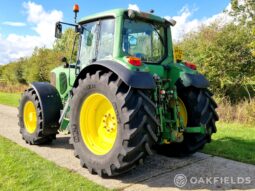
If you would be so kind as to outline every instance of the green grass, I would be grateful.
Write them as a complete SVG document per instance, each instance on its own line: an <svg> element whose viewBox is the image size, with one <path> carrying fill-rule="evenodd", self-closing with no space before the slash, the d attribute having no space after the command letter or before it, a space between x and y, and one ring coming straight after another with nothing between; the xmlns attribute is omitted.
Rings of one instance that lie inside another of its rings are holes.
<svg viewBox="0 0 255 191"><path fill-rule="evenodd" d="M76 173L70 171L64 168L59 167L52 162L46 160L41 157L33 152L18 145L0 136L0 190L3 191L12 190L16 191L25 190L43 190L47 190L51 191L58 190L66 190L95 191L108 190L86 179L80 175Z"/></svg>
<svg viewBox="0 0 255 191"><path fill-rule="evenodd" d="M255 124L254 126L242 124L238 124L232 123L233 124L222 123L218 123L217 125L218 129L217 133L213 135L212 139L214 140L209 144L207 144L203 150L204 153L207 153L213 155L222 157L227 158L238 161L253 164L255 164Z"/></svg>
<svg viewBox="0 0 255 191"><path fill-rule="evenodd" d="M9 105L9 106L13 106L17 107L18 105L19 100L21 96L21 94L19 93L10 93L0 92L0 104Z"/></svg>

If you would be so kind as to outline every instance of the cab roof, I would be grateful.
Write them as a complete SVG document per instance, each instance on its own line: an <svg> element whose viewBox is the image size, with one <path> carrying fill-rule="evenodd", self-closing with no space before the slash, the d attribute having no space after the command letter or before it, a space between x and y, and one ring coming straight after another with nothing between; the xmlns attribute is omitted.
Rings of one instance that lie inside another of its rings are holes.
<svg viewBox="0 0 255 191"><path fill-rule="evenodd" d="M124 15L129 9L123 9L119 8L121 9L114 9L98 13L87 16L80 19L79 23L83 23L92 20L94 20L105 17L112 17L110 16L116 17ZM136 12L139 14L146 19L146 18L148 19L155 20L160 22L164 22L165 20L164 18L157 16L156 15L144 12Z"/></svg>

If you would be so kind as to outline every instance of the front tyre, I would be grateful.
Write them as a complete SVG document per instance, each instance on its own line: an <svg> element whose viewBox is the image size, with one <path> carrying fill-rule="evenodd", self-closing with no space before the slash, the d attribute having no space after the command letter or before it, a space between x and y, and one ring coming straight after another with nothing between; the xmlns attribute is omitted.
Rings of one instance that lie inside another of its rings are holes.
<svg viewBox="0 0 255 191"><path fill-rule="evenodd" d="M56 133L48 134L46 135L42 132L44 131L43 120L43 113L42 106L39 100L39 98L36 92L32 87L24 92L20 101L18 118L19 118L20 133L21 133L23 139L29 144L37 145L46 143L50 143L56 137Z"/></svg>
<svg viewBox="0 0 255 191"><path fill-rule="evenodd" d="M156 132L155 106L149 99L144 91L134 89L128 86L115 74L111 72L102 71L98 71L94 74L88 73L85 79L80 79L78 87L72 91L74 94L71 101L71 142L74 144L75 154L80 160L82 166L87 168L92 173L96 173L101 176L105 175L110 176L118 175L131 169L148 155L152 153L150 149L157 139Z"/></svg>

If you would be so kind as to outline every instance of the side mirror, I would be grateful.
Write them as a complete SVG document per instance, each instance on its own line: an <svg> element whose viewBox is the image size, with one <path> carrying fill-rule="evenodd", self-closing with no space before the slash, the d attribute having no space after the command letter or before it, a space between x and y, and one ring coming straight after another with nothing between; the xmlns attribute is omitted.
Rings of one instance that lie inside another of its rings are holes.
<svg viewBox="0 0 255 191"><path fill-rule="evenodd" d="M79 25L75 25L75 33L79 33L82 34L84 30L83 26Z"/></svg>
<svg viewBox="0 0 255 191"><path fill-rule="evenodd" d="M81 32L81 31L78 25L76 26L75 27L75 33Z"/></svg>
<svg viewBox="0 0 255 191"><path fill-rule="evenodd" d="M55 37L57 38L61 38L62 36L62 24L58 22L57 22L55 26Z"/></svg>

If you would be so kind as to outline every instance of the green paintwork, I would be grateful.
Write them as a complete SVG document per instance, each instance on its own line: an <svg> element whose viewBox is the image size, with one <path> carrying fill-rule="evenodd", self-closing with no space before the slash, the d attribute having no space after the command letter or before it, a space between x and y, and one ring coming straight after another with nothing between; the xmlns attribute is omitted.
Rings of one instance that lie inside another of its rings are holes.
<svg viewBox="0 0 255 191"><path fill-rule="evenodd" d="M64 131L68 128L69 123L69 119L67 118L63 118L59 131L63 132Z"/></svg>
<svg viewBox="0 0 255 191"><path fill-rule="evenodd" d="M59 92L60 96L63 101L67 99L68 95L68 94L72 88L72 86L74 82L76 77L75 74L75 69L73 68L65 68L62 66L60 66L56 68L51 71L53 73L55 73L56 77L56 82L55 86L58 91L59 89L60 90L60 81L59 79L60 73L65 73L67 77L67 84L68 82L67 90L62 94Z"/></svg>
<svg viewBox="0 0 255 191"><path fill-rule="evenodd" d="M199 127L186 128L184 131L184 132L189 133L197 133L206 134L206 128L203 126Z"/></svg>
<svg viewBox="0 0 255 191"><path fill-rule="evenodd" d="M189 133L205 133L205 128L204 126L192 128L184 127L182 117L178 115L179 111L178 98L177 92L175 84L178 79L186 80L182 77L185 73L196 74L198 72L188 68L182 63L174 63L173 46L171 32L171 28L167 27L167 57L159 64L148 64L142 63L142 66L137 67L129 64L122 48L122 33L124 20L124 16L128 11L125 9L116 9L96 14L82 18L79 22L81 24L87 23L99 19L111 17L115 17L114 41L113 54L111 60L117 62L130 70L137 70L150 73L159 77L156 81L157 87L153 92L152 99L157 105L156 114L159 119L160 143L164 144L177 141L178 143L178 136L184 132ZM60 94L64 104L69 104L67 100L77 75L74 68L65 68L61 66L51 71L56 74L56 83L55 85L58 90L60 89L60 83L59 79L60 73L64 72L68 78L68 89L62 94ZM165 23L165 19L149 13L140 13L136 12L136 15L145 20L148 20L159 23ZM62 120L60 130L63 131L68 128L69 120L67 115L70 110L69 106ZM161 96L160 92L161 90L165 90L166 94ZM80 65L81 70L88 65ZM170 106L170 102L175 104ZM170 109L172 113L169 112L169 107L171 107Z"/></svg>

